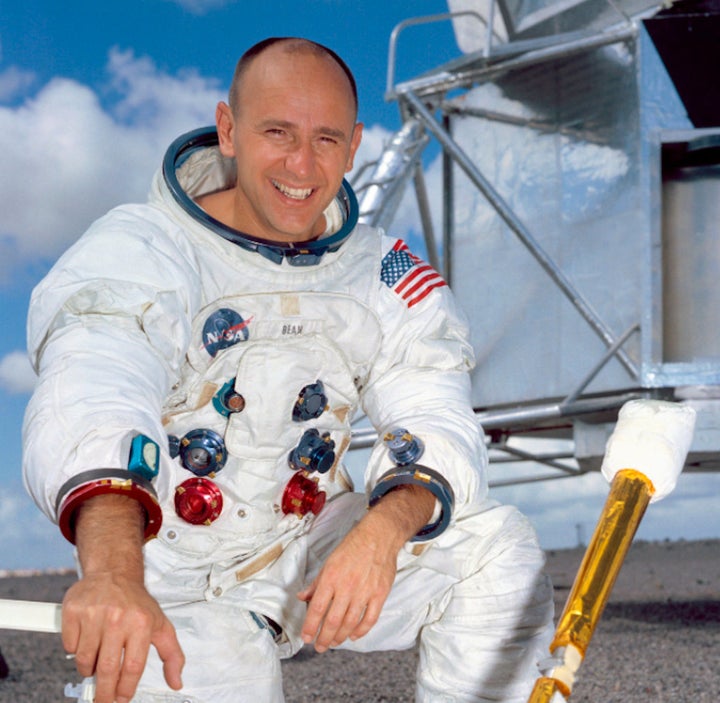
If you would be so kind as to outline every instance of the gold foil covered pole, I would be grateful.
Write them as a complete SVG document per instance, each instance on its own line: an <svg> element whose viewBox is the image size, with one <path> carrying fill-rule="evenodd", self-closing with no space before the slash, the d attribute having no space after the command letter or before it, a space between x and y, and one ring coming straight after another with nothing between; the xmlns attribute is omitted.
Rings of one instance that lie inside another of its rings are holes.
<svg viewBox="0 0 720 703"><path fill-rule="evenodd" d="M548 677L542 677L537 679L529 701L531 703L550 703L556 693L562 694L566 691L559 686L559 682L552 678Z"/></svg>
<svg viewBox="0 0 720 703"><path fill-rule="evenodd" d="M566 698L570 695L576 674L585 655L588 645L608 599L610 593L654 490L652 482L637 470L623 469L616 474L611 484L610 491L557 626L550 650L557 663L544 677L538 679L528 703L550 703L557 692Z"/></svg>

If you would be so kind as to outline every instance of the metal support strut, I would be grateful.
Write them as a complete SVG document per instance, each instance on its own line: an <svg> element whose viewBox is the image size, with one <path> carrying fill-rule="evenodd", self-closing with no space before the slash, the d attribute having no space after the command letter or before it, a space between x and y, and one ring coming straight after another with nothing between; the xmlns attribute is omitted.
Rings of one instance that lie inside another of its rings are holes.
<svg viewBox="0 0 720 703"><path fill-rule="evenodd" d="M438 123L424 104L411 92L407 92L402 95L426 127L438 140L477 188L481 191L502 218L565 295L607 347L612 348L617 344L615 336L605 325L591 306L554 263L500 195L487 180L455 141ZM624 350L617 348L617 357L633 379L637 379L639 373L637 367Z"/></svg>

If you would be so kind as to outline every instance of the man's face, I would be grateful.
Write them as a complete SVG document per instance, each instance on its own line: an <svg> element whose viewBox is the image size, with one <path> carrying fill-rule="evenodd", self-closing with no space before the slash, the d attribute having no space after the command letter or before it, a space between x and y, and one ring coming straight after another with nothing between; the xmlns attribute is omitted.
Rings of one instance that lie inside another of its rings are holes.
<svg viewBox="0 0 720 703"><path fill-rule="evenodd" d="M286 53L279 47L271 47L253 61L243 76L236 115L224 103L218 107L218 130L223 155L237 157L238 178L234 195L234 227L255 236L276 241L287 242L309 240L321 234L325 226L323 212L338 192L344 174L352 168L353 159L360 142L362 126L355 124L355 110L348 78L331 58L305 53Z"/></svg>

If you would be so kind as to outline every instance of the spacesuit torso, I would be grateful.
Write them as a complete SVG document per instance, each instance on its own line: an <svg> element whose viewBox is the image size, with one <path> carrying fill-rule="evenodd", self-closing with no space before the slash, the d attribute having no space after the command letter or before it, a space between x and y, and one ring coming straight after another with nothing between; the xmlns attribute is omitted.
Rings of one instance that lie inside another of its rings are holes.
<svg viewBox="0 0 720 703"><path fill-rule="evenodd" d="M164 522L159 538L193 559L238 558L288 538L321 509L324 500L353 487L340 461L350 441L350 423L360 405L358 391L367 381L370 367L379 347L381 326L365 300L342 290L309 291L299 286L278 292L249 293L219 297L201 308L192 321L191 340L180 381L163 406L163 422L172 444L175 492L162 497ZM222 510L206 509L192 518L205 527L198 530L175 504L183 498L178 489L189 480L188 491L197 483L197 476L218 486ZM352 267L369 269L369 279L377 262L359 250ZM199 275L213 277L214 268L209 261L208 269ZM246 277L242 284L254 287Z"/></svg>

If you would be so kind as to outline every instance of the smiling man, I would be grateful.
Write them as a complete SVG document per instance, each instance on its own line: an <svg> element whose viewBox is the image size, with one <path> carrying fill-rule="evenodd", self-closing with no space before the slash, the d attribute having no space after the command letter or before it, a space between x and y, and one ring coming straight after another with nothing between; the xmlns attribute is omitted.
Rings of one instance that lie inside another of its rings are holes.
<svg viewBox="0 0 720 703"><path fill-rule="evenodd" d="M551 592L534 532L517 510L487 499L485 443L469 402L470 349L465 323L444 280L400 241L359 223L357 201L345 178L361 140L354 77L331 50L301 38L268 39L249 50L238 63L228 101L217 106L216 125L182 136L169 147L146 204L119 206L91 226L34 291L28 323L28 344L40 381L26 413L24 468L28 487L40 507L76 545L81 578L67 593L63 607L63 642L83 676L97 676L96 703L274 703L284 700L279 662L311 642L320 653L334 647L363 651L420 647L417 701L525 701L532 686L552 618ZM343 464L354 416L362 409L380 434L366 468L364 493L355 492Z"/></svg>
<svg viewBox="0 0 720 703"><path fill-rule="evenodd" d="M344 174L352 168L353 159L361 140L362 125L356 124L357 106L352 78L328 53L307 54L302 57L303 71L297 71L298 54L275 44L239 65L234 80L230 106L222 102L217 108L216 117L221 154L237 162L237 176L234 188L200 198L199 204L227 225L274 241L291 242L309 240L321 235L327 227L323 213L340 188Z"/></svg>

